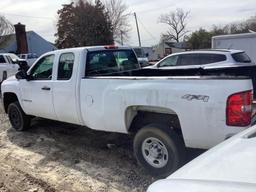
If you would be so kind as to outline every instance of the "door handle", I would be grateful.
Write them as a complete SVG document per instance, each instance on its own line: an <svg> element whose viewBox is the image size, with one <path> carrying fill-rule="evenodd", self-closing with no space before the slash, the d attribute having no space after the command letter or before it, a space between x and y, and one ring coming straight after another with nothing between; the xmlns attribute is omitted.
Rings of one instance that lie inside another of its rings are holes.
<svg viewBox="0 0 256 192"><path fill-rule="evenodd" d="M47 91L50 91L52 89L49 87L45 86L40 89Z"/></svg>

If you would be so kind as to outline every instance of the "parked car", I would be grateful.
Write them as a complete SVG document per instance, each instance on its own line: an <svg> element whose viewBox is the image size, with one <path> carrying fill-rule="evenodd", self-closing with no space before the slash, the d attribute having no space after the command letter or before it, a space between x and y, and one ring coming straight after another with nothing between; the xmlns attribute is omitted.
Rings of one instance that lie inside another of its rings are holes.
<svg viewBox="0 0 256 192"><path fill-rule="evenodd" d="M153 68L168 69L177 69L200 68L209 69L216 68L239 67L254 65L255 65L244 51L238 50L202 50L198 51L190 51L172 54L164 58L157 63L154 66L150 66Z"/></svg>
<svg viewBox="0 0 256 192"><path fill-rule="evenodd" d="M144 50L140 47L133 47L134 52L135 51L139 64L143 67L147 66L149 65L148 54L144 52Z"/></svg>
<svg viewBox="0 0 256 192"><path fill-rule="evenodd" d="M217 50L211 49L213 50L208 50L190 51L172 54L164 58L160 61L154 65L145 68L168 70L172 70L179 71L182 73L188 74L197 72L199 76L202 75L201 71L202 69L204 75L208 74L209 75L218 74L218 75L222 74L229 75L244 75L248 76L252 79L254 91L254 99L256 99L256 63L252 62L248 55L244 51L238 50L229 50L225 49L221 50Z"/></svg>
<svg viewBox="0 0 256 192"><path fill-rule="evenodd" d="M233 137L211 149L181 168L165 179L157 181L148 188L147 192L218 192L256 192L256 155L255 151L256 147L256 126L255 126Z"/></svg>
<svg viewBox="0 0 256 192"><path fill-rule="evenodd" d="M17 62L20 58L16 55L11 53L0 53L0 83L4 80L11 76L16 74L19 68L19 64L18 66Z"/></svg>
<svg viewBox="0 0 256 192"><path fill-rule="evenodd" d="M58 50L44 54L37 61L27 72L21 71L16 74L16 78L12 77L2 83L2 95L5 112L8 113L12 127L19 131L29 128L32 117L41 117L85 126L97 130L124 133L134 135L134 152L139 163L151 173L157 175L164 175L169 174L178 168L182 163L185 157L185 147L209 149L229 137L249 127L251 123L252 87L251 81L248 77L226 76L174 76L167 76L158 70L146 69L141 69L133 50L127 47L100 46L96 47L87 47Z"/></svg>
<svg viewBox="0 0 256 192"><path fill-rule="evenodd" d="M27 54L21 54L18 56L22 59L26 60L29 66L33 66L32 65L36 60L38 57L35 53L29 53Z"/></svg>

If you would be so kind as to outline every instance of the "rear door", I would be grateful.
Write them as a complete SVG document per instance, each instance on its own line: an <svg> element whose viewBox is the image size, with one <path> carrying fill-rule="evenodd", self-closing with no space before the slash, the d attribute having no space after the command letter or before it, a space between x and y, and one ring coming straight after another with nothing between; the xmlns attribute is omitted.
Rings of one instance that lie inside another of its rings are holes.
<svg viewBox="0 0 256 192"><path fill-rule="evenodd" d="M78 106L77 108L78 96L76 90L78 90L76 87L77 83L76 82L76 71L78 67L79 59L79 55L78 53L70 52L65 52L67 53L62 53L58 56L57 65L57 73L56 78L53 83L53 97L54 109L56 113L58 120L62 121L76 124L80 124Z"/></svg>

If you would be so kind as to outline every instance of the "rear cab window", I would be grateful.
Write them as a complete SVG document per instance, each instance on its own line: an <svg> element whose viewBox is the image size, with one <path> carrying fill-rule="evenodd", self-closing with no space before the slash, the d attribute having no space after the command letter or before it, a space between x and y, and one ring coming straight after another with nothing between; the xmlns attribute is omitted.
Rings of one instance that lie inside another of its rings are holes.
<svg viewBox="0 0 256 192"><path fill-rule="evenodd" d="M93 51L89 51L87 55L86 72L86 76L101 76L108 75L124 71L139 69L140 67L135 54L133 50L128 49L126 50L107 50Z"/></svg>
<svg viewBox="0 0 256 192"><path fill-rule="evenodd" d="M239 52L241 53L236 53L232 54L232 58L237 62L242 63L251 63L251 60L248 55L244 52Z"/></svg>
<svg viewBox="0 0 256 192"><path fill-rule="evenodd" d="M57 80L67 80L71 79L73 70L73 68L75 57L74 53L64 53L60 55L58 67L58 71Z"/></svg>

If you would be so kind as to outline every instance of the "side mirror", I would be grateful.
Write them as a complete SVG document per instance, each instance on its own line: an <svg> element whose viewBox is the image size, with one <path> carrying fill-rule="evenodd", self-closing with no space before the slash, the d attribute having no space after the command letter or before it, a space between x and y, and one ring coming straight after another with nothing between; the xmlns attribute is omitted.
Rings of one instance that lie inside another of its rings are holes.
<svg viewBox="0 0 256 192"><path fill-rule="evenodd" d="M24 70L21 70L17 72L15 76L18 80L23 79L27 79L28 77L28 76Z"/></svg>

